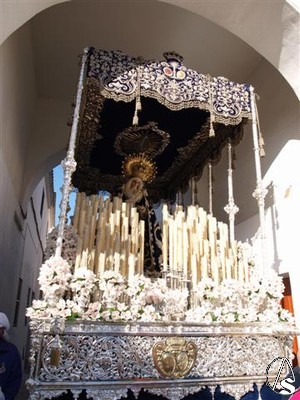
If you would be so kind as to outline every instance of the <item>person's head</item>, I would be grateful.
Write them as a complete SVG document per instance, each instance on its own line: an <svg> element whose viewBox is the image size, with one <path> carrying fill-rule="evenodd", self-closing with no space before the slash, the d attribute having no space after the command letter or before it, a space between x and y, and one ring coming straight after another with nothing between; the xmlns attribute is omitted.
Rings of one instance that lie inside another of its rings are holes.
<svg viewBox="0 0 300 400"><path fill-rule="evenodd" d="M10 324L8 319L5 313L1 312L0 313L0 339L4 339L7 340L8 338L8 331L10 328Z"/></svg>

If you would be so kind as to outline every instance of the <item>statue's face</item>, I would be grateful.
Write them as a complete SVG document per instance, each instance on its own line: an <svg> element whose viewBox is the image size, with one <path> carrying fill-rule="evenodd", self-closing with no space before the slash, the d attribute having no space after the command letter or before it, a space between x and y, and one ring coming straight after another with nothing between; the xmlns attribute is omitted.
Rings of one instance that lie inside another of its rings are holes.
<svg viewBox="0 0 300 400"><path fill-rule="evenodd" d="M134 177L129 179L124 188L124 193L129 200L134 199L134 201L140 200L141 197L143 193L143 189L144 185L143 181L139 178L138 177Z"/></svg>
<svg viewBox="0 0 300 400"><path fill-rule="evenodd" d="M141 179L137 177L135 178L131 178L128 183L129 184L129 188L134 191L140 191L143 187L143 183Z"/></svg>

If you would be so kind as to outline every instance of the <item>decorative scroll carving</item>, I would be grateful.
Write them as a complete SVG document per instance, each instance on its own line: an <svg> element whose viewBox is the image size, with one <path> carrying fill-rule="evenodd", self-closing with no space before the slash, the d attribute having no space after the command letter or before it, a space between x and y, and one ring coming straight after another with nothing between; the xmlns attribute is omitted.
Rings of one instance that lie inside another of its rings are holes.
<svg viewBox="0 0 300 400"><path fill-rule="evenodd" d="M59 365L55 367L50 365L51 340L57 333L51 331L52 322L47 320L41 321L36 320L30 324L36 328L32 333L31 359L34 364L27 384L31 394L30 400L40 400L57 396L69 389L78 397L81 389L85 388L88 396L95 400L116 399L127 396L127 389L131 389L136 397L142 388L154 394L162 395L171 400L183 399L186 395L200 391L204 387L209 387L213 392L216 385L221 385L221 390L233 395L238 399L244 394L252 389L254 383L259 385L266 380L266 367L275 356L286 357L294 330L289 325L276 326L261 324L215 324L207 325L180 323L167 324L163 323L105 323L90 321L66 322L64 332L59 335L61 346L61 357ZM152 358L152 349L159 343L163 343L162 352L157 352L158 358L163 356L163 352L169 352L176 358L180 352L191 355L194 351L187 348L191 345L196 347L197 352L192 369L182 369L183 374L166 373L161 377Z"/></svg>

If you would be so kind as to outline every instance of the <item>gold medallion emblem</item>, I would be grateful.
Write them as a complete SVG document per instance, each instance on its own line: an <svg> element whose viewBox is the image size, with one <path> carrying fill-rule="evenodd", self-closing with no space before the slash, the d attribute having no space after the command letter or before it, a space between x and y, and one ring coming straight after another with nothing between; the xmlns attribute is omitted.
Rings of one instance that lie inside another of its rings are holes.
<svg viewBox="0 0 300 400"><path fill-rule="evenodd" d="M195 363L197 355L197 347L194 342L185 339L180 337L171 338L171 337L163 341L156 342L152 349L152 353L155 367L161 376L167 378L181 378L186 376L192 369Z"/></svg>

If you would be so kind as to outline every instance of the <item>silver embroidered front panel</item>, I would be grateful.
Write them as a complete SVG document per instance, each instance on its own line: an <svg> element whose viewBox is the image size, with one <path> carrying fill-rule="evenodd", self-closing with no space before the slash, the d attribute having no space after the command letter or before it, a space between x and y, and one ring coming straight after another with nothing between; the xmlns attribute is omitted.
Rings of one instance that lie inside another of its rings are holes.
<svg viewBox="0 0 300 400"><path fill-rule="evenodd" d="M109 380L121 380L126 379L131 380L145 378L158 379L159 375L154 365L151 352L155 343L164 339L163 337L139 336L107 336L103 337L92 335L65 335L61 337L62 350L61 359L58 367L50 366L50 353L53 337L46 335L43 341L43 349L41 359L42 366L39 373L39 380L44 381L50 381L54 379L60 381L69 381L90 380L94 381ZM255 375L265 375L266 368L275 356L284 356L282 345L274 338L266 336L256 337L241 337L219 336L217 337L205 337L185 338L195 343L198 349L198 354L195 365L188 377L197 378L204 377L217 377Z"/></svg>
<svg viewBox="0 0 300 400"><path fill-rule="evenodd" d="M95 399L116 399L126 396L127 389L131 387L136 394L142 388L154 394L161 394L167 398L179 400L188 394L199 391L203 387L213 388L220 384L223 391L234 394L238 398L253 388L253 383L263 383L266 378L266 367L276 357L289 356L292 334L290 327L277 327L275 332L274 327L258 324L207 325L167 324L114 324L83 322L66 323L59 334L60 348L60 360L58 366L50 366L51 352L57 333L49 321L33 322L31 357L31 376L28 382L32 399L45 399L51 393L61 393L69 387L77 397L83 388ZM159 341L163 342L170 337L181 337L197 346L197 356L194 366L183 379L168 379L160 376L155 366L152 353L153 346Z"/></svg>

